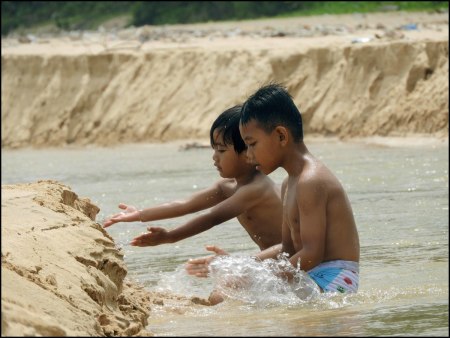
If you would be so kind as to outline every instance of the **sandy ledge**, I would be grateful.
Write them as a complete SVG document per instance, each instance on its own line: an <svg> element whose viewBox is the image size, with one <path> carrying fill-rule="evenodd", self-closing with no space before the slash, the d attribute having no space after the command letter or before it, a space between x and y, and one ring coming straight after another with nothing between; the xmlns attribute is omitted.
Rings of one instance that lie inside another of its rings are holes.
<svg viewBox="0 0 450 338"><path fill-rule="evenodd" d="M2 276L1 336L153 336L152 332L146 329L152 305L162 306L171 302L184 303L195 306L207 305L203 300L149 292L133 281L126 279L127 269L124 263L122 252L116 248L114 241L94 219L100 209L85 198L80 198L68 186L56 181L47 180L34 183L2 185L2 216L1 220L2 256L1 272Z"/></svg>
<svg viewBox="0 0 450 338"><path fill-rule="evenodd" d="M220 112L231 106L242 102L261 85L273 81L285 84L303 115L305 132L346 139L351 138L425 134L441 138L448 133L449 100L448 77L448 13L409 13L398 12L368 15L322 16L157 27L151 26L107 32L79 32L79 36L33 37L27 42L11 37L2 40L2 150L29 147L61 147L69 145L91 145L110 146L136 142L166 142L189 138L207 138L211 124ZM405 28L413 23L413 29Z"/></svg>

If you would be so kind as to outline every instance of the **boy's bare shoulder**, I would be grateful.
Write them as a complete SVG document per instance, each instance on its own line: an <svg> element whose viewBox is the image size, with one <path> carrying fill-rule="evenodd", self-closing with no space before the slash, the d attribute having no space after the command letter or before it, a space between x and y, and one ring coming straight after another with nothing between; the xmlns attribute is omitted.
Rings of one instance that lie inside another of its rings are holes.
<svg viewBox="0 0 450 338"><path fill-rule="evenodd" d="M224 192L232 190L236 188L236 180L234 179L224 178L219 180L215 183L216 185L216 186Z"/></svg>
<svg viewBox="0 0 450 338"><path fill-rule="evenodd" d="M240 196L244 195L250 199L261 197L266 194L274 191L273 187L277 188L275 182L265 175L261 174L256 176L246 184L238 186L235 179L229 179L225 178L220 180L216 183L224 193L226 196L230 196L239 191Z"/></svg>
<svg viewBox="0 0 450 338"><path fill-rule="evenodd" d="M299 183L318 182L330 178L330 175L333 176L330 170L327 168L325 164L316 158L312 157L305 163L299 176Z"/></svg>
<svg viewBox="0 0 450 338"><path fill-rule="evenodd" d="M217 185L222 186L227 186L231 185L236 184L236 180L231 178L223 178L221 179L216 182Z"/></svg>
<svg viewBox="0 0 450 338"><path fill-rule="evenodd" d="M333 186L335 186L338 182L336 177L321 161L315 161L311 164L305 166L298 178L297 185L297 190L302 191L309 190L314 192L324 192L328 190Z"/></svg>
<svg viewBox="0 0 450 338"><path fill-rule="evenodd" d="M266 187L275 185L275 182L268 176L264 174L260 173L254 177L254 179L250 182L255 186L259 186L263 188Z"/></svg>
<svg viewBox="0 0 450 338"><path fill-rule="evenodd" d="M252 181L242 187L243 188L250 194L254 194L255 196L253 197L261 197L264 195L266 195L275 191L280 190L280 187L276 185L276 183L269 177L263 174L259 174L261 175L256 176Z"/></svg>

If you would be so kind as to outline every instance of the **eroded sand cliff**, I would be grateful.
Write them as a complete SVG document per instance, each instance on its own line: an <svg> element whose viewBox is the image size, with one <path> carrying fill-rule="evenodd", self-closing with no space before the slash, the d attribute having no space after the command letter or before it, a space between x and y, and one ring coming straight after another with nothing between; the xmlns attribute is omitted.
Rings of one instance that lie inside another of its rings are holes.
<svg viewBox="0 0 450 338"><path fill-rule="evenodd" d="M217 36L212 29L224 29L222 24L202 26L167 27L163 38L147 38L155 35L157 28L147 28L147 33L134 36L117 33L114 41L106 35L89 38L43 39L36 42L21 44L6 41L2 47L2 147L49 146L98 144L107 146L126 142L163 141L191 138L207 138L210 125L217 115L228 107L241 102L261 85L275 80L286 85L303 114L306 134L336 135L342 138L360 136L401 136L413 134L426 134L447 138L448 130L448 13L389 16L338 17L342 24L333 30L317 29L318 25L336 21L336 17L324 17L271 20L262 25L259 21L228 24L229 31L242 33ZM271 28L272 36L255 36L254 31ZM297 32L312 31L309 37L289 34L297 28ZM402 29L402 25L415 20L415 30ZM355 43L361 38L368 37L371 41ZM190 27L190 35L179 35ZM285 26L288 21L290 31Z"/></svg>
<svg viewBox="0 0 450 338"><path fill-rule="evenodd" d="M2 185L2 335L82 336L111 335L128 335L145 334L149 309L150 296L144 289L124 280L127 273L123 260L123 255L115 246L111 237L93 220L99 209L87 199L81 199L68 187L53 181L42 181L32 184Z"/></svg>

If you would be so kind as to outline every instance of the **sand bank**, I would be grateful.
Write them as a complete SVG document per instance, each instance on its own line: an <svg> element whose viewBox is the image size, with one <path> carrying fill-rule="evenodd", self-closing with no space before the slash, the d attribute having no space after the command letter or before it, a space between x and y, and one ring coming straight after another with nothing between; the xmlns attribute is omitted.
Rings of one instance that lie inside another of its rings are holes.
<svg viewBox="0 0 450 338"><path fill-rule="evenodd" d="M304 116L305 132L342 138L373 136L400 136L418 133L448 138L448 13L400 13L330 16L155 27L150 26L110 32L73 32L65 36L51 37L31 37L24 44L13 38L2 39L2 147L82 145L94 144L108 146L120 143L163 141L207 137L211 123L219 113L230 106L241 102L261 85L271 81L281 82L286 85Z"/></svg>
<svg viewBox="0 0 450 338"><path fill-rule="evenodd" d="M151 332L146 329L151 308L155 303L159 306L171 301L192 304L203 302L198 299L187 299L173 295L156 294L148 292L141 286L125 278L127 271L121 251L116 248L114 241L94 219L99 209L86 198L80 198L68 187L55 181L40 181L36 183L9 185L2 185L2 218L1 222L2 258L1 274L2 278L2 336L152 336Z"/></svg>

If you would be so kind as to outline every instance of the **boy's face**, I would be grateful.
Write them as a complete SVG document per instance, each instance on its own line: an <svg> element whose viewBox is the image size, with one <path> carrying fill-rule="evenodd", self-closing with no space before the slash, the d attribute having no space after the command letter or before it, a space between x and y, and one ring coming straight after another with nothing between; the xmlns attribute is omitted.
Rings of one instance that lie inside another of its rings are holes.
<svg viewBox="0 0 450 338"><path fill-rule="evenodd" d="M255 164L257 169L267 175L275 170L280 166L277 163L277 156L280 151L279 146L279 138L275 131L268 133L259 126L255 120L251 120L245 125L240 124L240 132L243 139L247 146L247 156L250 161Z"/></svg>
<svg viewBox="0 0 450 338"><path fill-rule="evenodd" d="M215 142L213 158L214 164L219 172L221 177L226 178L232 178L237 177L240 173L242 165L246 165L246 156L244 151L240 154L236 153L233 145L229 145L224 143L222 135L218 130L214 130L213 134L214 144Z"/></svg>

